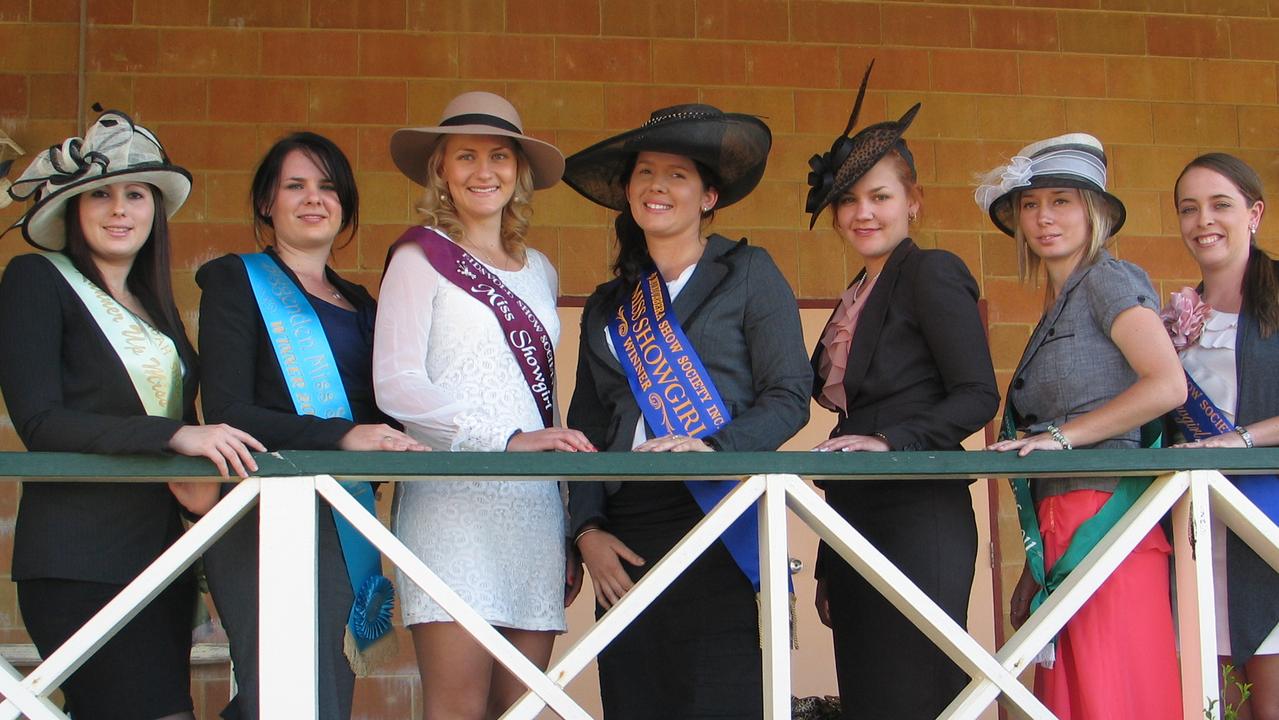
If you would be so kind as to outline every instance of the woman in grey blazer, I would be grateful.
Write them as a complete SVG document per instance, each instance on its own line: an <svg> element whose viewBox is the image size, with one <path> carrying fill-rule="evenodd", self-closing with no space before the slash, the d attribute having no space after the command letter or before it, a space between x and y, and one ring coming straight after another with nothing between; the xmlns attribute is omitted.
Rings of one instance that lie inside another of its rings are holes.
<svg viewBox="0 0 1279 720"><path fill-rule="evenodd" d="M766 126L754 117L724 113L707 105L684 105L657 111L645 126L606 140L567 159L566 182L593 202L618 211L616 278L596 289L584 306L576 386L567 423L583 431L597 447L612 451L774 450L807 422L810 378L796 302L787 283L765 250L702 232L716 210L744 198L762 176L772 138ZM607 718L761 718L762 684L755 592L758 586L757 529L739 521L599 656L603 704ZM570 483L571 529L595 588L598 615L608 609L701 519L708 502L731 482L634 482L622 483Z"/></svg>

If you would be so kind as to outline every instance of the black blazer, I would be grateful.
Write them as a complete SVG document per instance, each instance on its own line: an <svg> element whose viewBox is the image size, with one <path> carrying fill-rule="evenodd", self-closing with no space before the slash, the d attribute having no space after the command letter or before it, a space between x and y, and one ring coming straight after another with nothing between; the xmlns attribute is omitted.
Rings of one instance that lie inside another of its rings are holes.
<svg viewBox="0 0 1279 720"><path fill-rule="evenodd" d="M848 408L840 417L830 436L883 434L893 450L959 450L963 440L984 426L995 414L1000 403L987 341L977 304L978 286L962 260L945 250L921 250L908 237L893 250L861 313L850 348L844 381ZM824 379L815 375L824 349L819 342L811 360L815 373L813 396L819 395Z"/></svg>
<svg viewBox="0 0 1279 720"><path fill-rule="evenodd" d="M808 390L812 381L805 353L798 308L791 288L766 251L712 234L691 278L673 302L673 311L731 413L732 421L712 436L724 451L759 451L776 449L804 426L809 416ZM576 386L567 416L567 426L582 431L596 447L610 451L629 451L641 412L621 367L608 348L604 335L607 322L634 287L615 279L598 287L586 302L582 316ZM621 486L616 482L569 482L570 527L575 535L586 522L604 522L607 495Z"/></svg>
<svg viewBox="0 0 1279 720"><path fill-rule="evenodd" d="M199 343L206 367L201 400L207 423L226 423L250 433L269 449L333 450L356 423L345 419L298 415L261 316L243 261L237 255L226 255L201 266L195 278L201 289ZM326 268L326 277L359 312L373 312L376 302L362 286L344 280L330 268ZM267 252L300 288L296 275L268 248ZM393 422L380 415L374 418L355 418L361 422Z"/></svg>
<svg viewBox="0 0 1279 720"><path fill-rule="evenodd" d="M124 367L103 332L60 272L39 254L14 257L0 281L0 386L12 421L27 450L119 454L164 453L177 429L196 422L194 403L199 363L183 327L165 328L159 309L144 301L147 312L174 342L185 368L182 421L147 415ZM87 483L25 482L14 537L13 579L66 579L121 584L129 582L182 533L179 504L163 483Z"/></svg>

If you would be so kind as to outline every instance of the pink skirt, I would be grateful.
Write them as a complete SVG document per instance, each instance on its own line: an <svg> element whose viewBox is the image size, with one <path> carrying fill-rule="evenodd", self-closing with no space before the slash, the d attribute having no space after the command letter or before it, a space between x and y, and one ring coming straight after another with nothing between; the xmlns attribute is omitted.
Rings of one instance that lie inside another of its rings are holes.
<svg viewBox="0 0 1279 720"><path fill-rule="evenodd" d="M1169 557L1171 549L1161 528L1155 527L1067 624L1057 638L1056 659L1053 669L1036 668L1035 693L1061 720L1175 720L1181 717L1180 685L1170 601ZM1038 517L1044 542L1045 560L1049 567L1064 553L1074 532L1110 498L1110 492L1081 490L1047 498L1038 505Z"/></svg>

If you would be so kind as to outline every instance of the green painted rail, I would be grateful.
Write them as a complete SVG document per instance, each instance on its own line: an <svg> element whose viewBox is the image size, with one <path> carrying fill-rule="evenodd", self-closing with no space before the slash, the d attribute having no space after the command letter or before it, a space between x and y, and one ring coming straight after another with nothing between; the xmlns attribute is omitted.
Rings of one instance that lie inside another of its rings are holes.
<svg viewBox="0 0 1279 720"><path fill-rule="evenodd" d="M1279 448L1206 450L1095 450L1035 452L1023 459L1009 453L980 452L842 453L787 452L731 453L413 453L294 451L257 455L260 476L324 475L393 478L399 476L469 476L522 477L557 476L565 479L731 477L770 473L794 474L810 478L897 479L1077 475L1155 474L1183 470L1213 469L1228 474L1259 474L1279 470ZM210 478L213 466L203 458L171 457L113 456L70 453L0 452L0 477L14 477L32 481L77 478L112 480Z"/></svg>

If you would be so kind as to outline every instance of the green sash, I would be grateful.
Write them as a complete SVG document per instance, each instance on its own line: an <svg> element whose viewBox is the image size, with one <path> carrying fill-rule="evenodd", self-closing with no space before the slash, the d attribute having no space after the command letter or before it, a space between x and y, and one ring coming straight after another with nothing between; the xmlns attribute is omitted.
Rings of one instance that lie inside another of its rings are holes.
<svg viewBox="0 0 1279 720"><path fill-rule="evenodd" d="M93 283L75 268L69 257L59 252L42 252L43 256L60 272L83 303L120 359L148 415L180 420L182 416L182 365L173 340L123 306L108 293Z"/></svg>

